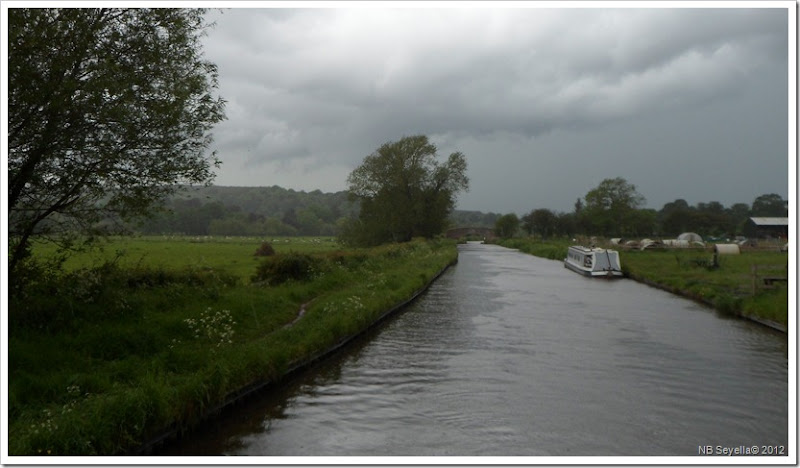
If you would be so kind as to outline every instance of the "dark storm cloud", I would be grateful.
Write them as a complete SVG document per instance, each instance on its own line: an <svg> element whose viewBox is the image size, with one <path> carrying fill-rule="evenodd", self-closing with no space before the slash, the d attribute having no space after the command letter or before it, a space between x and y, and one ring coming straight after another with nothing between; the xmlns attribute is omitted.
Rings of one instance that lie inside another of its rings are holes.
<svg viewBox="0 0 800 468"><path fill-rule="evenodd" d="M787 11L783 9L711 9L633 8L608 9L496 8L371 8L281 9L245 8L210 14L217 23L206 40L207 57L219 65L221 93L228 101L228 120L216 129L216 146L224 164L216 182L227 185L280 185L300 189L343 190L347 174L382 143L420 132L431 136L442 152L463 151L468 159L472 190L462 197L460 208L524 212L539 206L565 210L605 177L624 176L637 185L655 209L679 196L692 202L718 200L726 204L748 202L765 191L786 194L787 115ZM706 168L727 160L731 179L750 181L750 187L733 188L723 181L677 188L679 180L695 180L683 165L663 165L664 158L684 159L691 153L694 164ZM594 169L578 178L567 176L577 163ZM765 133L773 137L744 141L741 136Z"/></svg>

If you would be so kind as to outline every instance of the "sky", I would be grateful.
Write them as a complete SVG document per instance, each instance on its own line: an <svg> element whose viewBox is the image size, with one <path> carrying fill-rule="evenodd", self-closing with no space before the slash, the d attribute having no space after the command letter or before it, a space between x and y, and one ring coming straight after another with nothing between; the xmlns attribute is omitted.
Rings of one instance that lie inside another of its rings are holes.
<svg viewBox="0 0 800 468"><path fill-rule="evenodd" d="M332 192L347 189L346 176L382 144L423 133L436 145L441 159L458 150L466 156L470 190L458 196L457 209L522 215L540 207L569 213L579 198L608 178L623 177L646 198L645 207L657 209L679 197L689 202L751 203L759 194L776 193L790 200L790 132L789 83L789 2L781 2L778 8L711 8L649 8L647 3L573 4L568 9L550 4L448 3L425 7L421 3L293 5L245 2L245 7L210 11L206 19L216 22L203 41L205 57L219 66L219 93L226 101L227 120L215 127L213 148L222 162L214 184L234 186L279 186L296 190Z"/></svg>

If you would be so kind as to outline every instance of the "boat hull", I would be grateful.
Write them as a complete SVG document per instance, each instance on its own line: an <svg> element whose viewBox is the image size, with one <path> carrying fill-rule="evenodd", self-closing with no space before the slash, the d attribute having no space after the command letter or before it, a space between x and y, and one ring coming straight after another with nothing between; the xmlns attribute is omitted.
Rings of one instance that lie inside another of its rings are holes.
<svg viewBox="0 0 800 468"><path fill-rule="evenodd" d="M603 271L593 271L573 264L566 260L564 262L564 267L569 269L584 276L591 277L622 277L623 275L622 271L617 270Z"/></svg>
<svg viewBox="0 0 800 468"><path fill-rule="evenodd" d="M571 246L568 251L567 256L564 260L565 267L570 269L575 272L588 277L613 278L623 276L619 262L619 257L618 252L612 250L582 247L584 246Z"/></svg>

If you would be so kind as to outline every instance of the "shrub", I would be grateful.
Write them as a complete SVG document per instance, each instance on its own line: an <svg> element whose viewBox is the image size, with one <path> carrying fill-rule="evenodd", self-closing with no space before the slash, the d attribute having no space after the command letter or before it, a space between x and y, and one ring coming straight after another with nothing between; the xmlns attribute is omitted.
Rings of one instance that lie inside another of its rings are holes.
<svg viewBox="0 0 800 468"><path fill-rule="evenodd" d="M274 256L276 253L272 245L267 242L263 242L259 248L255 251L254 256Z"/></svg>
<svg viewBox="0 0 800 468"><path fill-rule="evenodd" d="M272 285L284 283L291 280L300 281L307 281L313 278L315 274L322 265L321 260L305 254L292 252L288 254L276 255L261 262L258 266L255 274L251 278L253 282L265 282Z"/></svg>

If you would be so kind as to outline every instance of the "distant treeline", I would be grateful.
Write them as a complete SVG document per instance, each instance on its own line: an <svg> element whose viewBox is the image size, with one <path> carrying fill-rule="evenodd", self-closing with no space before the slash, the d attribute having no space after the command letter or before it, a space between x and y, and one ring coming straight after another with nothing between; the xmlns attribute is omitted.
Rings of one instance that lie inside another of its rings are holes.
<svg viewBox="0 0 800 468"><path fill-rule="evenodd" d="M551 237L572 236L577 234L598 235L609 237L673 237L685 232L695 232L706 238L732 238L736 236L754 237L758 234L753 224L748 222L751 217L788 217L788 202L776 194L765 194L756 198L751 205L744 203L736 203L728 207L716 201L698 203L692 207L683 198L667 203L659 210L640 208L631 203L615 200L614 195L603 196L606 206L598 206L587 194L587 203L578 198L573 212L556 212L541 208L533 210L515 222L515 215L503 215L495 228L502 237L509 237L519 229L530 235L536 235L546 238Z"/></svg>
<svg viewBox="0 0 800 468"><path fill-rule="evenodd" d="M144 234L167 234L233 236L335 236L346 219L356 217L359 209L358 203L350 200L346 191L331 193L297 191L276 186L268 187L242 187L211 186L190 188L180 195L169 199L163 209L135 229ZM493 227L500 214L455 210L450 217L450 225L457 226Z"/></svg>
<svg viewBox="0 0 800 468"><path fill-rule="evenodd" d="M346 219L358 217L359 203L350 200L346 191L331 193L297 191L276 186L268 187L240 187L210 186L192 188L168 200L164 208L135 229L144 234L167 234L233 236L337 236ZM720 236L749 235L746 221L752 216L788 216L787 201L775 194L766 194L756 198L752 204L737 203L727 207L718 202L698 203L694 207L681 198L666 204L659 210L628 207L620 217L610 217L609 210L593 210L591 204L579 199L573 212L563 213L541 208L533 210L520 218L517 226L530 234L549 236L571 236L577 234L618 236L673 236L687 231L696 232L704 236ZM501 213L455 210L449 215L449 227L482 227L497 228ZM624 233L619 230L621 224L627 225Z"/></svg>

